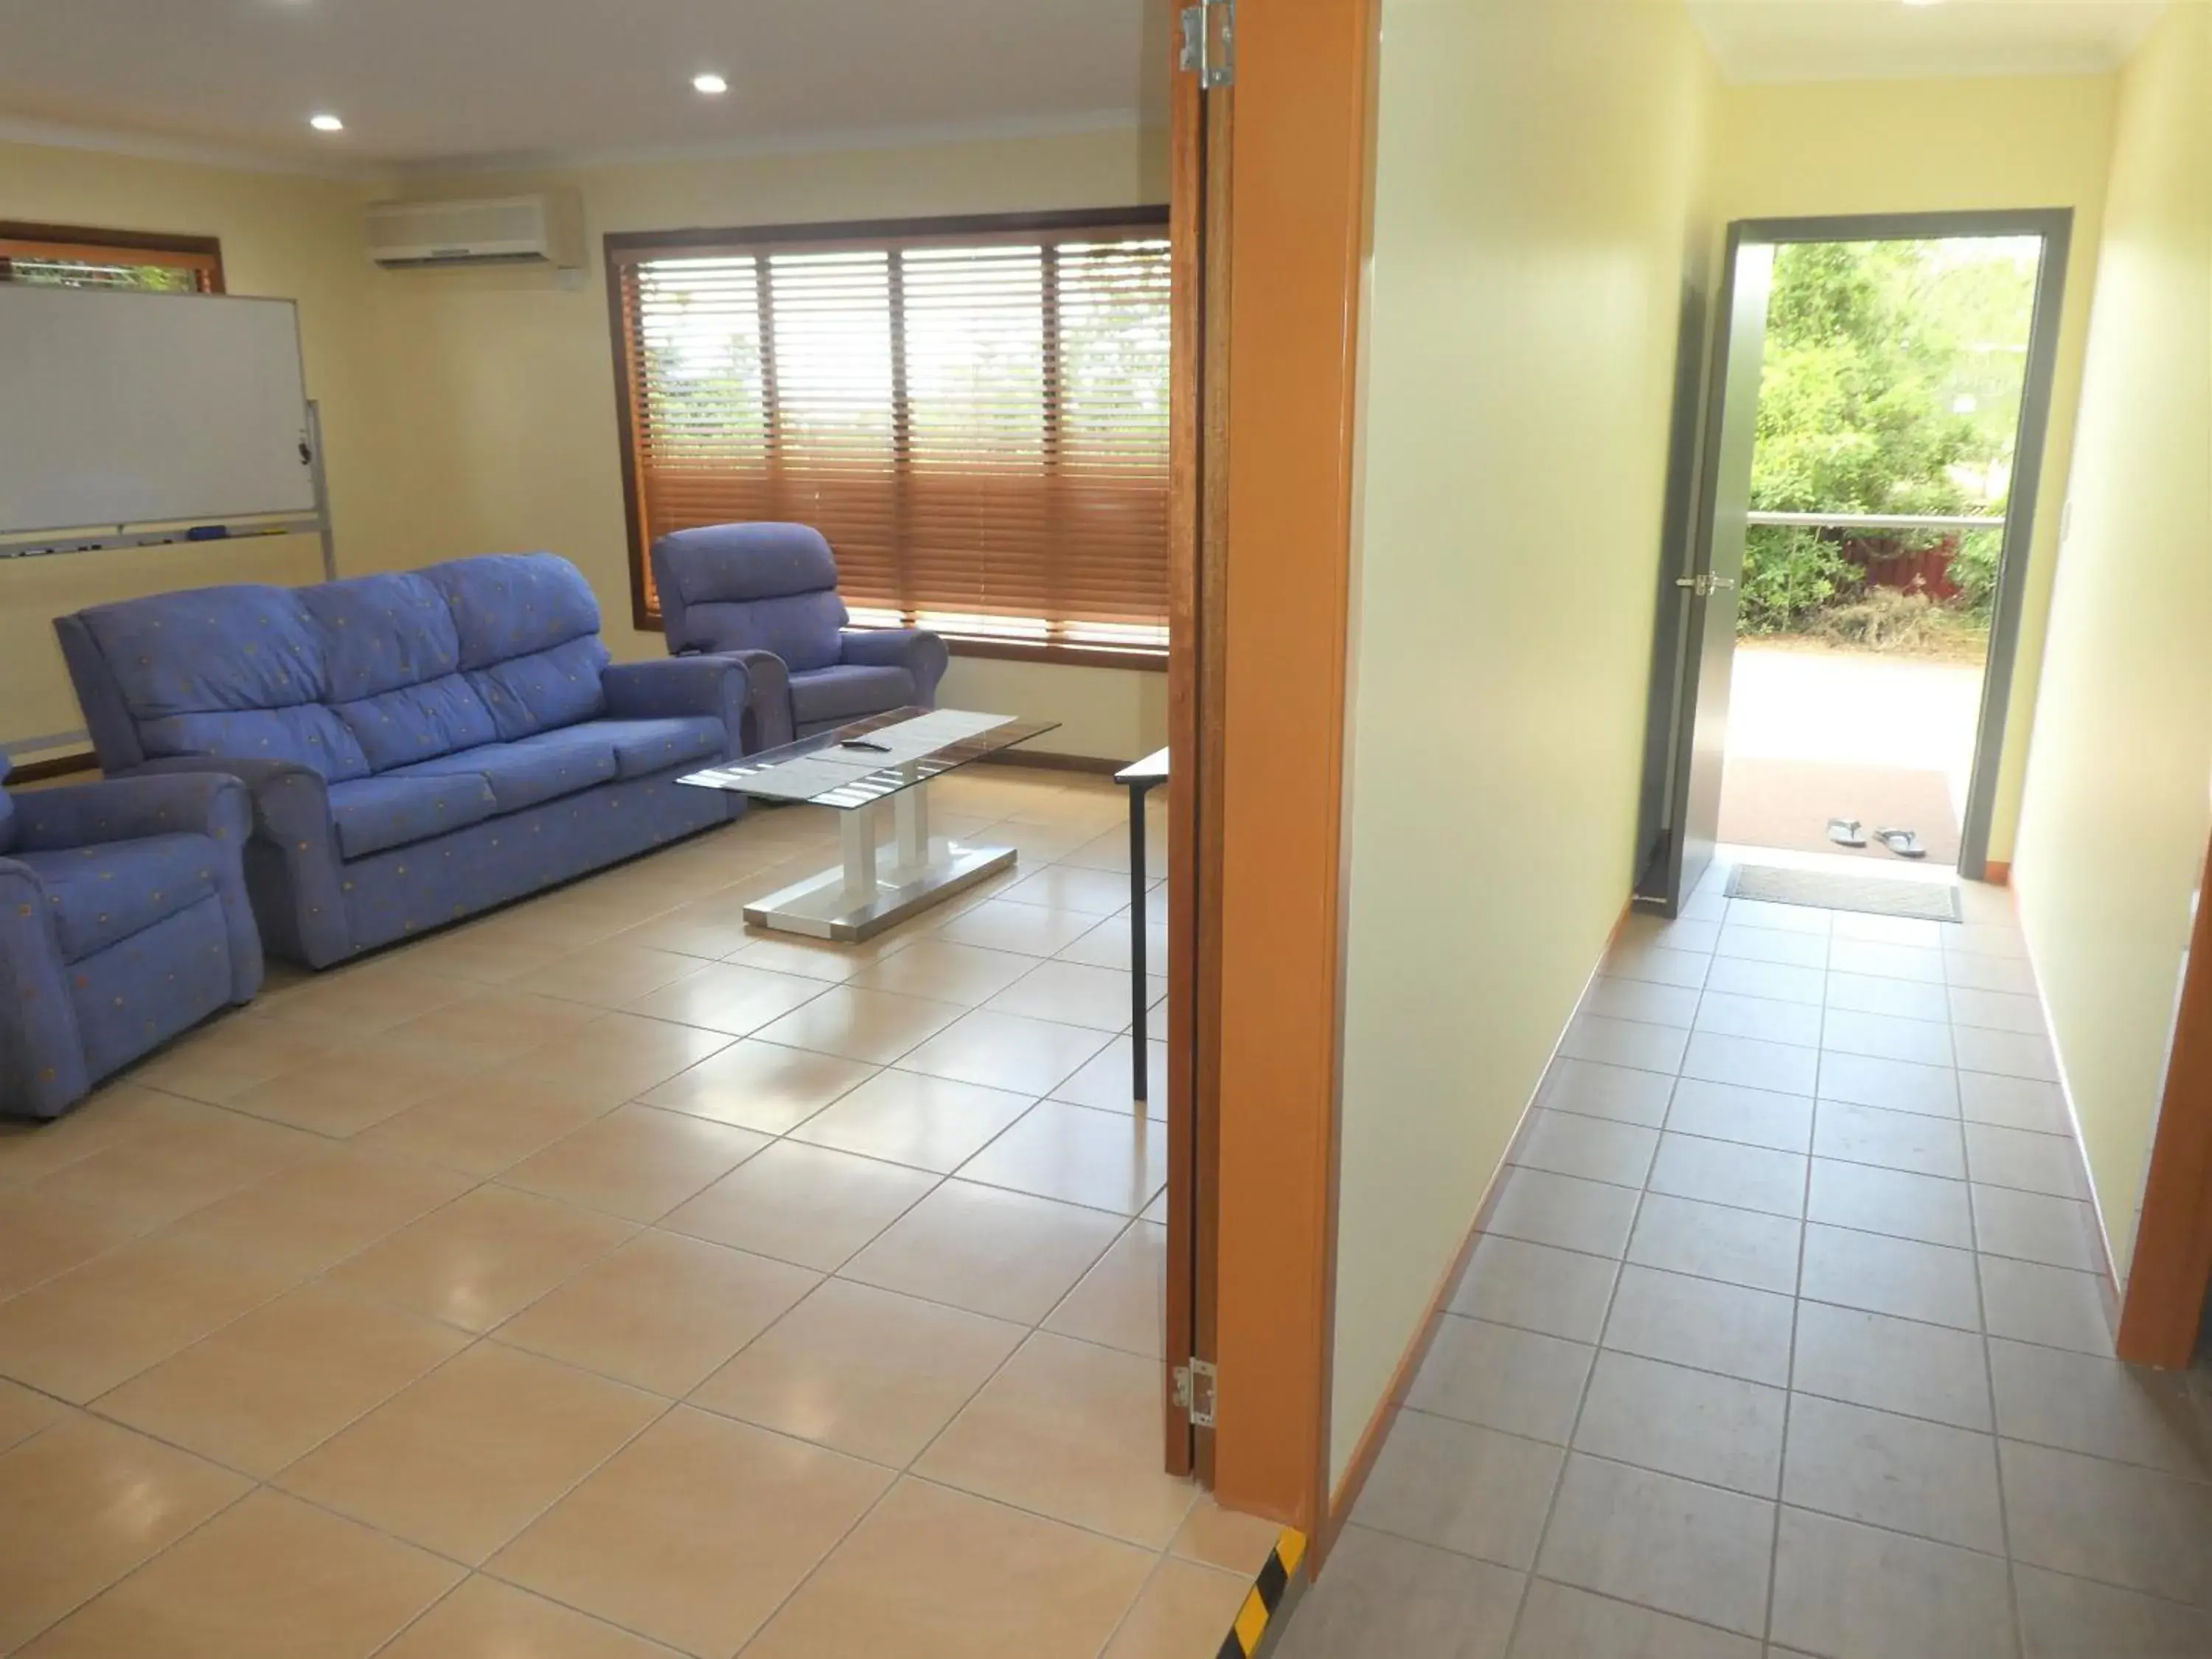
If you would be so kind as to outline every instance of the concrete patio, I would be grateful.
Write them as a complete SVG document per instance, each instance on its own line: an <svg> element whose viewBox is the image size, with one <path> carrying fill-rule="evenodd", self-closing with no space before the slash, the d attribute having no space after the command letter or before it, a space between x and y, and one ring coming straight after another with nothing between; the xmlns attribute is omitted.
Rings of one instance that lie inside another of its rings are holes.
<svg viewBox="0 0 2212 1659"><path fill-rule="evenodd" d="M1918 831L1930 864L1955 862L1975 742L1984 669L1980 662L1863 653L1746 640L1735 653L1719 835L1723 842L1899 861L1870 836L1877 827L1908 827ZM1828 841L1826 825L1835 817L1856 817L1865 824L1871 844L1856 855Z"/></svg>

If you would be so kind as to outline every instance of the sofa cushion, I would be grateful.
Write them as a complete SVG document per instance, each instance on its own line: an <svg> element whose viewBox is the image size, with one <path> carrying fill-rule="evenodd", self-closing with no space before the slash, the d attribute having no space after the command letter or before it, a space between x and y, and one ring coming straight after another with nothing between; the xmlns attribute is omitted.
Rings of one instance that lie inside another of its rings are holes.
<svg viewBox="0 0 2212 1659"><path fill-rule="evenodd" d="M441 590L416 573L387 573L320 584L297 590L301 603L321 631L328 701L343 704L451 675L459 669L459 636L451 610Z"/></svg>
<svg viewBox="0 0 2212 1659"><path fill-rule="evenodd" d="M793 723L799 726L844 721L901 707L915 702L915 689L912 675L905 669L890 666L842 665L807 673L793 673L789 681Z"/></svg>
<svg viewBox="0 0 2212 1659"><path fill-rule="evenodd" d="M556 735L589 735L611 743L617 764L617 776L626 779L645 776L689 763L726 755L729 738L723 720L712 715L596 720Z"/></svg>
<svg viewBox="0 0 2212 1659"><path fill-rule="evenodd" d="M131 716L140 721L207 711L276 708L325 700L328 693L321 633L296 590L265 586L233 586L158 595L88 608L81 617L112 674Z"/></svg>
<svg viewBox="0 0 2212 1659"><path fill-rule="evenodd" d="M596 637L599 629L599 611L590 586L575 566L553 555L487 555L431 566L419 574L445 596L457 631L459 667L465 671L482 669L538 653L572 641Z"/></svg>
<svg viewBox="0 0 2212 1659"><path fill-rule="evenodd" d="M605 711L601 675L611 659L605 646L595 636L575 640L469 673L466 677L485 702L500 738L510 740L594 719Z"/></svg>
<svg viewBox="0 0 2212 1659"><path fill-rule="evenodd" d="M617 745L603 721L534 735L512 743L496 743L407 767L386 776L402 777L478 774L489 784L498 813L507 813L594 787L617 776Z"/></svg>
<svg viewBox="0 0 2212 1659"><path fill-rule="evenodd" d="M15 810L12 799L3 787L0 787L0 854L5 854L13 843L15 831ZM11 769L11 764L5 754L0 754L0 783L3 783Z"/></svg>
<svg viewBox="0 0 2212 1659"><path fill-rule="evenodd" d="M459 773L445 775L404 777L388 775L362 778L332 785L328 793L341 855L349 860L428 839L493 816L498 807L489 782L481 773Z"/></svg>
<svg viewBox="0 0 2212 1659"><path fill-rule="evenodd" d="M457 672L421 684L405 685L353 702L337 703L333 710L357 740L371 769L380 772L495 741L500 733L477 690Z"/></svg>
<svg viewBox="0 0 2212 1659"><path fill-rule="evenodd" d="M16 860L36 873L47 890L48 904L64 960L74 963L215 894L220 865L216 843L204 835L173 834L62 850L17 853Z"/></svg>
<svg viewBox="0 0 2212 1659"><path fill-rule="evenodd" d="M224 758L288 761L310 769L333 781L365 776L371 769L362 749L345 723L325 706L313 703L271 709L180 714L143 722L139 726L140 743L149 758L207 755Z"/></svg>

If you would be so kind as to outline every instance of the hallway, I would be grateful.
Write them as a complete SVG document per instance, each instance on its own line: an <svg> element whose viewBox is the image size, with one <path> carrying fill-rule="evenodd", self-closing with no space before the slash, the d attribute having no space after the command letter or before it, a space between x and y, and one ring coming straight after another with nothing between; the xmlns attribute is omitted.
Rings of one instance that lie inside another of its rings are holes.
<svg viewBox="0 0 2212 1659"><path fill-rule="evenodd" d="M1728 901L1716 866L1678 921L1633 919L1585 1000L1492 1196L1469 1267L1334 1555L1289 1623L1280 1659L2002 1659L2212 1654L2212 1377L2140 1372L2112 1359L2084 1179L2008 893L1969 885L1965 927Z"/></svg>

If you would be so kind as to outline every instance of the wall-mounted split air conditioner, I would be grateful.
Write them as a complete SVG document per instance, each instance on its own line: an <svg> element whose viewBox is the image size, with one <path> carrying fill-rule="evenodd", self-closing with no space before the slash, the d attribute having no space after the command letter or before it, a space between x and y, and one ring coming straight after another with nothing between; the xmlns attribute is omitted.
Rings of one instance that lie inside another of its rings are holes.
<svg viewBox="0 0 2212 1659"><path fill-rule="evenodd" d="M535 264L562 269L580 268L584 252L580 198L571 189L490 199L387 202L371 204L367 210L367 236L370 258L386 269L432 269L477 264Z"/></svg>

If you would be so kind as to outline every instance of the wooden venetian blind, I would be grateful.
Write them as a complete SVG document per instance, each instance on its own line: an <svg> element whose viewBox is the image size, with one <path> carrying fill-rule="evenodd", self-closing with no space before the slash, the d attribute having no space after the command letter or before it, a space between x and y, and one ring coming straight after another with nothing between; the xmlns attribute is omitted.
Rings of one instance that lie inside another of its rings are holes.
<svg viewBox="0 0 2212 1659"><path fill-rule="evenodd" d="M1156 215L1143 222L797 239L784 235L677 247L611 238L633 528L644 609L654 612L646 550L660 533L700 525L763 519L797 520L819 527L836 550L845 598L862 623L923 625L961 638L1152 653L1166 646L1169 250Z"/></svg>

